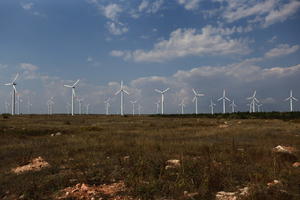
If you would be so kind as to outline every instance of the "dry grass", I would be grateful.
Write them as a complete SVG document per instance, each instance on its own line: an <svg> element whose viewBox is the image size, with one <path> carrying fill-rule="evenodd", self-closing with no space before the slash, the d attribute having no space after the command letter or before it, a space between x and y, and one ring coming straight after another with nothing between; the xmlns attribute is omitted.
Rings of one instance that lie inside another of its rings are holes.
<svg viewBox="0 0 300 200"><path fill-rule="evenodd" d="M157 116L126 117L93 115L72 117L60 115L48 116L33 116L16 116L0 120L0 198L15 199L21 197L25 199L52 199L53 195L67 187L72 187L79 183L98 186L105 184L109 185L122 181L126 186L126 195L143 199L187 199L185 193L197 193L197 199L214 199L217 192L222 191L231 192L246 186L250 186L255 189L248 199L300 199L300 169L291 166L293 162L300 157L299 151L295 152L293 158L276 154L271 150L278 145L290 146L300 150L300 120L296 119L287 120L271 119L241 119L205 118L170 116L163 117ZM11 169L27 164L30 160L40 156L52 166L41 170L18 174L11 173ZM281 189L285 194L267 189L267 183L279 179L282 183ZM166 169L166 161L172 159L180 160L180 167ZM60 131L62 135L50 136Z"/></svg>

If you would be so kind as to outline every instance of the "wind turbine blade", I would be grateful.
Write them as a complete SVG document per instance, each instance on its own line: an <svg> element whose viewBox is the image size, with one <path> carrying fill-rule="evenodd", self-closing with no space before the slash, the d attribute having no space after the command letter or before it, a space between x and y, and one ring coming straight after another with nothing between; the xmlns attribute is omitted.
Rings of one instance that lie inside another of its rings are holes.
<svg viewBox="0 0 300 200"><path fill-rule="evenodd" d="M75 97L76 95L74 88L72 91L73 96Z"/></svg>
<svg viewBox="0 0 300 200"><path fill-rule="evenodd" d="M16 81L19 75L19 74L18 72L12 82L13 83Z"/></svg>
<svg viewBox="0 0 300 200"><path fill-rule="evenodd" d="M225 100L230 101L230 99L226 97L225 96Z"/></svg>
<svg viewBox="0 0 300 200"><path fill-rule="evenodd" d="M122 91L128 95L130 94L125 90Z"/></svg>
<svg viewBox="0 0 300 200"><path fill-rule="evenodd" d="M195 96L196 95L198 94L196 92L195 89L192 89L192 90Z"/></svg>
<svg viewBox="0 0 300 200"><path fill-rule="evenodd" d="M71 87L73 86L67 85L63 85L66 87L72 88Z"/></svg>
<svg viewBox="0 0 300 200"><path fill-rule="evenodd" d="M116 92L115 95L117 95L122 91L120 90Z"/></svg>
<svg viewBox="0 0 300 200"><path fill-rule="evenodd" d="M297 101L299 100L294 97L292 97L293 100Z"/></svg>
<svg viewBox="0 0 300 200"><path fill-rule="evenodd" d="M168 88L161 93L163 93L167 92L170 88Z"/></svg>
<svg viewBox="0 0 300 200"><path fill-rule="evenodd" d="M157 89L155 89L156 92L161 93L163 92Z"/></svg>
<svg viewBox="0 0 300 200"><path fill-rule="evenodd" d="M218 101L224 100L223 99L223 97L222 97L217 100Z"/></svg>
<svg viewBox="0 0 300 200"><path fill-rule="evenodd" d="M195 96L192 101L192 102L196 102L195 101L197 97Z"/></svg>
<svg viewBox="0 0 300 200"><path fill-rule="evenodd" d="M15 92L16 94L17 92L15 85L12 85Z"/></svg>
<svg viewBox="0 0 300 200"><path fill-rule="evenodd" d="M11 83L7 83L3 85L9 86L13 84Z"/></svg>
<svg viewBox="0 0 300 200"><path fill-rule="evenodd" d="M255 89L253 96L254 98L256 95L256 91Z"/></svg>
<svg viewBox="0 0 300 200"><path fill-rule="evenodd" d="M291 97L289 97L284 100L285 101L291 100L290 99Z"/></svg>
<svg viewBox="0 0 300 200"><path fill-rule="evenodd" d="M80 79L79 79L71 86L74 87L79 83Z"/></svg>

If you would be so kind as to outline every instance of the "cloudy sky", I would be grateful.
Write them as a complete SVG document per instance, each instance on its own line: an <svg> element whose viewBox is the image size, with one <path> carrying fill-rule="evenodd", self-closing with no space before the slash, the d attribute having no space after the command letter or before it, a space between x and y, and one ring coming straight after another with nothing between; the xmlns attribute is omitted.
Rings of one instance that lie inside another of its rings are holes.
<svg viewBox="0 0 300 200"><path fill-rule="evenodd" d="M28 97L33 104L32 112L39 113L47 112L46 100L53 96L55 101L54 112L66 112L66 104L70 101L71 91L63 86L81 78L77 91L78 96L84 98L84 104L90 104L91 113L105 113L104 99L112 97L110 112L118 114L120 101L114 94L120 86L119 82L123 80L130 95L125 97L125 113L131 112L130 100L138 100L144 113L152 113L156 111L155 103L161 97L153 89L172 88L165 94L165 113L179 113L179 103L184 99L186 105L185 112L194 112L192 87L206 95L199 100L199 111L209 113L209 103L212 98L216 105L216 111L221 112L222 105L216 99L222 96L222 90L226 89L228 98L236 102L238 110L243 111L248 109L246 98L257 89L257 96L266 111L278 110L283 111L288 109L288 103L283 101L288 95L291 88L294 92L294 96L300 98L300 1L295 0L120 0L0 0L0 89L0 112L5 112L5 102L10 103L10 88L2 85L14 77L16 73L20 73L17 88L22 100L21 112L26 113ZM300 103L296 102L295 109L300 111Z"/></svg>

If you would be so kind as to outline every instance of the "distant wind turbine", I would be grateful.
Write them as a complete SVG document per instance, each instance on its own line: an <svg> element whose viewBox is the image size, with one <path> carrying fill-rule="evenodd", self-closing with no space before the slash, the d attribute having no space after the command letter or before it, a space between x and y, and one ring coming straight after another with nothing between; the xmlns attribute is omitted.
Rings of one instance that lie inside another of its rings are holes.
<svg viewBox="0 0 300 200"><path fill-rule="evenodd" d="M89 112L89 108L90 104L86 104L86 113L88 116Z"/></svg>
<svg viewBox="0 0 300 200"><path fill-rule="evenodd" d="M184 112L184 108L186 105L184 103L184 98L179 105L181 108L181 113L183 116Z"/></svg>
<svg viewBox="0 0 300 200"><path fill-rule="evenodd" d="M258 104L257 107L258 112L262 112L262 108L263 104Z"/></svg>
<svg viewBox="0 0 300 200"><path fill-rule="evenodd" d="M161 94L161 113L163 116L164 112L164 94L171 88L168 88L162 91L162 90L155 89L155 91Z"/></svg>
<svg viewBox="0 0 300 200"><path fill-rule="evenodd" d="M137 101L130 101L130 103L131 103L133 107L132 106L133 112L132 110L132 115L135 115L135 103L136 105Z"/></svg>
<svg viewBox="0 0 300 200"><path fill-rule="evenodd" d="M47 102L48 111L48 115L52 115L53 114L53 110L54 100L53 102L54 97L51 97Z"/></svg>
<svg viewBox="0 0 300 200"><path fill-rule="evenodd" d="M83 114L82 113L82 103L84 99L85 98L77 98L78 104L79 115Z"/></svg>
<svg viewBox="0 0 300 200"><path fill-rule="evenodd" d="M120 90L115 93L115 95L118 95L120 93L121 102L120 113L122 117L124 114L124 109L123 111L124 107L123 109L124 105L123 100L124 93L128 95L130 94L124 89L123 85L123 81L121 81L121 83Z"/></svg>
<svg viewBox="0 0 300 200"><path fill-rule="evenodd" d="M71 105L71 114L73 117L74 113L74 101L75 95L76 97L75 90L76 86L80 80L79 79L72 85L64 85L65 87L72 88L72 92Z"/></svg>
<svg viewBox="0 0 300 200"><path fill-rule="evenodd" d="M284 100L287 101L289 100L290 104L290 112L293 112L293 101L298 101L298 98L297 100L294 96L293 98L293 93L291 89L290 92L290 96Z"/></svg>
<svg viewBox="0 0 300 200"><path fill-rule="evenodd" d="M108 98L105 102L104 100L106 111L106 115L110 114L109 113L109 109L110 105L109 101L110 103L110 98Z"/></svg>
<svg viewBox="0 0 300 200"><path fill-rule="evenodd" d="M237 107L237 106L234 101L233 99L230 105L232 109L232 113L236 112L235 111L235 107Z"/></svg>
<svg viewBox="0 0 300 200"><path fill-rule="evenodd" d="M212 116L214 113L214 106L216 106L215 102L214 104L212 100L211 99L210 103L209 108L210 106Z"/></svg>
<svg viewBox="0 0 300 200"><path fill-rule="evenodd" d="M156 114L159 114L159 109L160 101L159 100L155 103L156 105Z"/></svg>
<svg viewBox="0 0 300 200"><path fill-rule="evenodd" d="M23 101L21 98L21 94L19 93L17 93L17 106L18 104L17 110L17 114L20 115L21 111L21 104Z"/></svg>
<svg viewBox="0 0 300 200"><path fill-rule="evenodd" d="M192 89L193 93L194 93L194 97L192 101L195 102L195 114L198 114L198 97L204 96L204 94L198 93L194 90L196 89Z"/></svg>
<svg viewBox="0 0 300 200"><path fill-rule="evenodd" d="M5 102L5 113L6 113L10 112L8 111L9 109L10 104L6 101Z"/></svg>
<svg viewBox="0 0 300 200"><path fill-rule="evenodd" d="M28 100L27 104L28 114L31 114L31 107L32 105L30 101L30 96L28 96Z"/></svg>
<svg viewBox="0 0 300 200"><path fill-rule="evenodd" d="M19 73L18 75L17 73L15 77L12 81L12 82L4 84L4 85L8 86L12 86L13 90L12 88L12 104L11 109L12 107L12 113L10 114L14 115L15 113L15 108L16 102L15 104L16 97L15 99L17 91L16 88L16 84L17 86L16 81L19 75Z"/></svg>
<svg viewBox="0 0 300 200"><path fill-rule="evenodd" d="M250 105L250 114L252 112L256 112L256 109L255 108L257 103L259 103L259 101L256 97L256 90L255 90L252 96L247 98L247 100L251 100Z"/></svg>
<svg viewBox="0 0 300 200"><path fill-rule="evenodd" d="M223 92L223 96L217 100L220 101L222 100L223 102L223 114L227 113L226 112L226 101L230 101L226 96L226 92L224 88Z"/></svg>

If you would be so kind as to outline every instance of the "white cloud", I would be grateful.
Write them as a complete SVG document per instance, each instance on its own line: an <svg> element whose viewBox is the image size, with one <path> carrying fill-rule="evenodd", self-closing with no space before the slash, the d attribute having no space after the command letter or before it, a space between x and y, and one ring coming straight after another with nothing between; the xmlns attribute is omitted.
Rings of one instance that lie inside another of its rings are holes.
<svg viewBox="0 0 300 200"><path fill-rule="evenodd" d="M154 14L158 12L161 8L164 2L164 0L156 0L151 2L153 3L151 3L147 0L143 0L139 6L138 7L138 11L140 12L144 12Z"/></svg>
<svg viewBox="0 0 300 200"><path fill-rule="evenodd" d="M107 22L107 26L110 33L114 35L121 35L127 32L128 32L129 29L127 29L129 28L122 23L120 22Z"/></svg>
<svg viewBox="0 0 300 200"><path fill-rule="evenodd" d="M31 10L34 4L35 3L30 2L28 3L21 3L21 7L25 10Z"/></svg>
<svg viewBox="0 0 300 200"><path fill-rule="evenodd" d="M216 33L215 29L210 26L206 26L199 32L194 29L178 29L172 32L168 40L163 40L155 44L153 49L148 51L142 50L136 50L131 52L131 56L134 61L139 62L159 62L176 58L188 56L219 55L239 54L241 55L246 54L250 52L248 45L248 41L243 39L235 39Z"/></svg>
<svg viewBox="0 0 300 200"><path fill-rule="evenodd" d="M296 12L300 7L300 3L299 1L291 0L289 3L285 4L281 7L279 9L275 9L270 12L265 18L264 26L268 26L277 22L282 22L286 20L287 18L296 13Z"/></svg>
<svg viewBox="0 0 300 200"><path fill-rule="evenodd" d="M30 71L35 71L39 69L38 66L34 65L30 63L20 63L21 70L22 69Z"/></svg>
<svg viewBox="0 0 300 200"><path fill-rule="evenodd" d="M177 0L177 2L185 7L185 9L189 10L193 10L198 8L200 0Z"/></svg>
<svg viewBox="0 0 300 200"><path fill-rule="evenodd" d="M118 16L122 11L122 7L120 5L116 4L110 4L104 7L103 8L103 13L105 17L111 20L116 21L118 17Z"/></svg>
<svg viewBox="0 0 300 200"><path fill-rule="evenodd" d="M291 54L297 51L298 49L299 51L300 46L298 45L291 46L287 44L281 44L277 46L266 53L265 52L265 57L275 57Z"/></svg>

